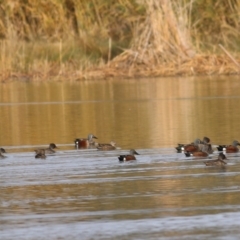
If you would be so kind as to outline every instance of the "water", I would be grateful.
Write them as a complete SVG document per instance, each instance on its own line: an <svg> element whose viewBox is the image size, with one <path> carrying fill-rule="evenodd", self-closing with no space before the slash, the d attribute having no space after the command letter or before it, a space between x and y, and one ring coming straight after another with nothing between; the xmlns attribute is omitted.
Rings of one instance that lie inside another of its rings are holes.
<svg viewBox="0 0 240 240"><path fill-rule="evenodd" d="M237 77L232 77L233 88L228 87L228 78L212 79L160 79L100 82L66 83L14 83L0 85L0 133L0 146L4 146L8 152L6 159L0 160L0 239L239 239L240 233L239 225L240 219L240 153L227 154L228 160L225 168L205 167L202 159L187 158L182 154L176 153L174 146L179 142L188 142L197 137L209 136L214 144L221 143L229 143L235 138L239 140L239 113L236 109L240 100L240 88ZM109 142L114 139L118 144L119 150L104 152L91 149L87 150L74 150L73 139L78 136L85 136L90 132L94 133L100 142ZM59 148L56 154L48 155L46 160L35 159L33 151L37 146L45 146L50 142L55 142ZM119 163L117 157L133 147L140 153L135 162ZM214 159L218 156L216 151L207 159Z"/></svg>
<svg viewBox="0 0 240 240"><path fill-rule="evenodd" d="M133 148L147 148L174 147L177 142L189 142L197 137L201 138L206 135L210 137L214 144L229 143L239 138L240 124L239 126L240 113L237 109L240 102L240 85L238 76L227 76L229 77L203 78L178 78L99 81L73 82L24 83L14 82L0 85L0 146L12 146L41 145L53 142L60 144L71 144L76 137L85 137L90 133L95 134L101 142L109 142L113 140L122 148L126 149Z"/></svg>
<svg viewBox="0 0 240 240"><path fill-rule="evenodd" d="M101 152L94 150L73 150L59 151L54 155L48 156L46 160L34 159L33 153L20 153L8 154L8 159L1 161L1 206L0 231L1 239L157 239L214 239L239 239L240 202L239 197L240 163L239 154L228 154L228 164L226 168L205 167L203 163L204 159L186 159L183 154L177 154L171 149L156 149L152 150L138 149L139 155L136 162L126 163L119 163L117 159L118 155L127 151L121 150L109 152Z"/></svg>

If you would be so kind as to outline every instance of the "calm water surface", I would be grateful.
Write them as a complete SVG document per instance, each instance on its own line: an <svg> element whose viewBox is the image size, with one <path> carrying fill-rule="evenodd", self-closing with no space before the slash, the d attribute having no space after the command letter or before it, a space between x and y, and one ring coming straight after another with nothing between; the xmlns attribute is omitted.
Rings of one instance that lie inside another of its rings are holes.
<svg viewBox="0 0 240 240"><path fill-rule="evenodd" d="M240 140L240 112L238 108L240 101L240 77L226 77L208 78L175 78L108 81L28 83L14 82L0 85L0 146L5 147L8 152L5 159L0 160L0 239L240 239L240 153L228 154L228 165L224 168L205 167L203 163L204 159L193 159L177 153L174 148L178 142L189 142L198 137L209 136L214 144L224 143L229 144L234 139ZM100 142L116 141L119 147L116 151L102 152L95 150L74 150L73 140L77 137L85 137L89 133L94 133ZM48 155L46 160L35 159L33 151L36 146L45 146L54 141L59 147L56 154ZM135 162L119 163L117 158L119 154L125 153L131 148L135 148L140 154ZM218 154L216 150L209 158L214 160Z"/></svg>

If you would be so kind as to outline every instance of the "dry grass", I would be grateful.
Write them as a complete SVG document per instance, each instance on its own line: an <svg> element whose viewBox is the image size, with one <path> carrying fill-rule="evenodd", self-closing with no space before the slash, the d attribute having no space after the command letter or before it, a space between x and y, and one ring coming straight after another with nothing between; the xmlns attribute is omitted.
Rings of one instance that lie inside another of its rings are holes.
<svg viewBox="0 0 240 240"><path fill-rule="evenodd" d="M196 1L192 0L171 1L167 0L115 0L84 1L70 0L30 1L14 0L4 1L0 8L0 66L0 81L7 81L13 79L30 80L65 79L94 79L118 77L133 77L214 74L239 74L239 55L240 23L239 19L240 11L239 1L203 0ZM218 44L222 44L226 48L220 48Z"/></svg>
<svg viewBox="0 0 240 240"><path fill-rule="evenodd" d="M159 0L146 0L145 3L147 7L147 17L144 23L137 28L133 43L131 48L114 58L108 66L108 68L100 69L89 73L88 78L101 77L101 78L116 77L137 77L160 76L199 75L208 74L206 75L221 74L240 74L240 56L233 57L231 54L227 55L223 53L218 55L211 53L206 54L200 53L196 54L197 50L193 46L190 34L190 24L188 15L192 8L191 2L185 5L182 3L178 5L174 4L167 0L157 1Z"/></svg>
<svg viewBox="0 0 240 240"><path fill-rule="evenodd" d="M3 81L14 79L29 80L46 80L50 78L60 79L73 77L94 66L102 66L101 62L94 56L85 53L78 47L78 43L74 41L57 42L51 43L38 42L34 43L33 42L15 41L10 41L0 41L0 48L1 52L0 59L0 79Z"/></svg>
<svg viewBox="0 0 240 240"><path fill-rule="evenodd" d="M112 62L109 67L106 66L98 68L92 68L91 71L87 71L82 74L78 76L78 79L100 79L123 78L160 77L175 76L186 76L209 75L223 75L240 74L240 69L230 60L224 55L202 55L198 54L192 58L186 61L179 65L173 63L161 64L152 66L148 64L147 65L143 63L135 64L134 67L127 65L125 61L119 62ZM123 54L122 57L126 57L127 59L127 55ZM240 56L237 60L240 63Z"/></svg>

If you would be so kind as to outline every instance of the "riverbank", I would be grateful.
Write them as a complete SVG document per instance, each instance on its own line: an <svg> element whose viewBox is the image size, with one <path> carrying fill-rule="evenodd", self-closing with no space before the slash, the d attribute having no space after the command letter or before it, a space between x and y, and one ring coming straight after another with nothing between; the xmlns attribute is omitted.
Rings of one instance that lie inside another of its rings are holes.
<svg viewBox="0 0 240 240"><path fill-rule="evenodd" d="M104 67L94 69L79 76L79 80L84 78L89 79L98 79L121 78L130 78L153 77L185 76L213 75L233 75L240 74L240 67L236 64L240 63L240 56L235 59L236 63L231 59L223 55L197 55L190 59L178 64L166 64L152 65L144 62L140 62L132 63L132 65L126 63L126 60L121 61L117 58Z"/></svg>
<svg viewBox="0 0 240 240"><path fill-rule="evenodd" d="M240 64L240 47L239 43L240 35L239 29L240 25L239 19L240 9L239 3L233 0L227 2L210 0L198 2L186 1L151 0L147 1L141 0L135 1L129 0L110 2L102 0L83 3L74 0L56 1L49 1L47 5L43 2L39 1L24 2L20 1L5 1L0 10L0 81L4 82L16 79L21 81L72 80L122 78L143 77L208 75L239 74Z"/></svg>
<svg viewBox="0 0 240 240"><path fill-rule="evenodd" d="M240 67L236 64L240 63L240 56L236 56L234 60L225 54L223 55L197 55L187 61L177 64L165 64L153 65L142 62L134 62L130 64L123 58L124 54L105 64L99 64L99 66L92 66L83 70L76 70L71 67L69 68L64 66L58 68L54 67L47 72L46 69L38 69L29 73L13 72L1 72L0 77L0 82L6 82L18 80L19 81L44 81L48 80L59 81L79 81L84 80L119 79L139 78L148 77L159 77L180 76L223 75L240 75Z"/></svg>

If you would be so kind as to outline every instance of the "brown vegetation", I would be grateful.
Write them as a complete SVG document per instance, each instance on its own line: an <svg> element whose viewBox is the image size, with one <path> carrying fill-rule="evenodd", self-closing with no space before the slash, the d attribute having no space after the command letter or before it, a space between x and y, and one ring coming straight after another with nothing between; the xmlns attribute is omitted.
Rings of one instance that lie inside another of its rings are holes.
<svg viewBox="0 0 240 240"><path fill-rule="evenodd" d="M9 0L0 5L0 49L1 53L0 64L0 80L6 80L15 78L26 80L63 79L93 79L117 77L163 76L178 75L221 74L238 74L240 70L240 58L239 54L240 48L240 24L239 20L240 10L239 1L231 0L227 1L215 0L210 1L204 0L197 1L187 0L176 1L160 0L127 0L107 1L103 0L95 1L58 0L42 1Z"/></svg>

